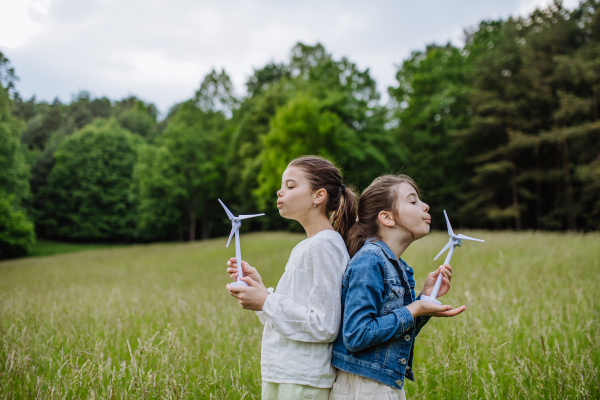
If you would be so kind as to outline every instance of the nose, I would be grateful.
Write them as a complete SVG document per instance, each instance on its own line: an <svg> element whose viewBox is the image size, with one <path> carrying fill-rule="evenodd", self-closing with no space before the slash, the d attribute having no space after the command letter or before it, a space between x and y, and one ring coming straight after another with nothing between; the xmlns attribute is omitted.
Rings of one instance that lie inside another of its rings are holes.
<svg viewBox="0 0 600 400"><path fill-rule="evenodd" d="M430 208L428 204L424 203L423 202L424 207L423 205L424 212L428 212Z"/></svg>
<svg viewBox="0 0 600 400"><path fill-rule="evenodd" d="M277 195L278 197L282 197L283 195L281 189L277 191Z"/></svg>

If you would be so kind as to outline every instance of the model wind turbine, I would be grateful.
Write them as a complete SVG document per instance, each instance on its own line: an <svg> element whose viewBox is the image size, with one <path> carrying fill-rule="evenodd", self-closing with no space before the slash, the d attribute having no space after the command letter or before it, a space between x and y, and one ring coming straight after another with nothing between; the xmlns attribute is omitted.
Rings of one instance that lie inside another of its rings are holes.
<svg viewBox="0 0 600 400"><path fill-rule="evenodd" d="M456 235L453 231L449 220L445 210L444 209L444 214L446 219L447 225L448 233L450 237L449 241L446 245L434 259L435 261L442 254L447 250L450 249L446 258L443 264L449 264L456 246L462 246L462 240L468 240L475 241L484 242L484 240L474 238L464 235L460 234ZM442 283L443 275L439 274L433 289L430 296L421 295L421 299L440 305L442 304L440 301L436 300L438 292Z"/></svg>
<svg viewBox="0 0 600 400"><path fill-rule="evenodd" d="M266 214L242 215L235 217L219 198L220 205L222 205L228 217L232 223L232 228L226 247L228 247L233 236L235 235L236 260L238 272L237 281L231 284L233 286L249 286L245 282L240 279L244 276L243 272L241 255L241 251L239 233L239 229L241 226L241 220L252 218L265 215Z"/></svg>

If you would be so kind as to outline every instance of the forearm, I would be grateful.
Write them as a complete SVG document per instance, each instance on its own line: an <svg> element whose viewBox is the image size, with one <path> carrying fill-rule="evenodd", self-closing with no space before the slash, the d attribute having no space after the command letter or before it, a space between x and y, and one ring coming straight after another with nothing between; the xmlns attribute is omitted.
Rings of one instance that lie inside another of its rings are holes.
<svg viewBox="0 0 600 400"><path fill-rule="evenodd" d="M365 316L361 319L355 318L351 315L347 315L345 319L350 323L345 324L343 334L344 343L348 350L355 352L360 351L398 337L400 336L414 325L414 319L407 307L401 307L384 316L378 317Z"/></svg>

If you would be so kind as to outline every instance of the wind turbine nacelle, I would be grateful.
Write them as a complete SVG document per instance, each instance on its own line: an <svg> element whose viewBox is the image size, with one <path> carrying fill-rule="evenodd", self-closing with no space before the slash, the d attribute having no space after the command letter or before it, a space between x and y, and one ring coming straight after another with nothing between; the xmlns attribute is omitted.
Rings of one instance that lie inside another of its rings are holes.
<svg viewBox="0 0 600 400"><path fill-rule="evenodd" d="M454 246L462 247L462 240L456 234L452 234L451 236L451 240L452 240Z"/></svg>

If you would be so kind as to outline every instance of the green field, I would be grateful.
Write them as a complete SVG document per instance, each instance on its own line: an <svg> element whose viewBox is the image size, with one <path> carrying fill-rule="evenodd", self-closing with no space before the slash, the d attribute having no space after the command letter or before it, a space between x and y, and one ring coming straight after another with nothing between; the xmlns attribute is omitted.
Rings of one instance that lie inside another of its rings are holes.
<svg viewBox="0 0 600 400"><path fill-rule="evenodd" d="M233 255L233 248L226 249L224 238L189 244L159 244L130 246L0 262L0 398L150 398L259 399L260 387L260 342L262 327L253 313L242 310L226 291L226 260ZM600 361L600 235L471 232L473 236L485 238L486 244L468 243L454 254L453 289L442 301L457 306L466 303L468 311L453 319L436 319L426 326L417 340L415 362L417 381L406 383L408 399L600 399L599 371ZM244 234L242 241L244 258L260 270L266 285L275 286L293 246L304 236L285 233ZM438 265L432 259L447 241L447 234L435 233L409 247L404 259L415 268L418 288L427 273Z"/></svg>
<svg viewBox="0 0 600 400"><path fill-rule="evenodd" d="M127 246L122 244L86 243L69 243L45 240L37 240L32 247L30 254L32 256L44 256L68 253L76 252L84 250L99 249L119 247Z"/></svg>

